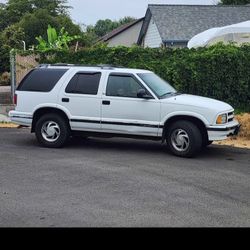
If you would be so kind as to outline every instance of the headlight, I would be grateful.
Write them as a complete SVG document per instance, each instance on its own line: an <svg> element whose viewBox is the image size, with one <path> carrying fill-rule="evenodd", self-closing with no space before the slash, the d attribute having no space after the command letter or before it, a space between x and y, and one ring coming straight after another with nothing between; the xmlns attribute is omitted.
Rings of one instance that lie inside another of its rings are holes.
<svg viewBox="0 0 250 250"><path fill-rule="evenodd" d="M216 124L223 124L227 123L227 114L222 114L218 116L216 122Z"/></svg>

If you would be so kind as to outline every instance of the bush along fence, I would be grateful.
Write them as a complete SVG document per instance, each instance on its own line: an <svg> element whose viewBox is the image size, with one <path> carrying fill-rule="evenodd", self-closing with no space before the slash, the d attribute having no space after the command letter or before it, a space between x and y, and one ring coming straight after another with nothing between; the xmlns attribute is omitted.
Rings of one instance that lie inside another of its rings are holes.
<svg viewBox="0 0 250 250"><path fill-rule="evenodd" d="M238 47L233 45L225 45L219 44L208 48L192 49L190 50L186 48L182 49L159 48L155 49L149 48L143 48L135 46L131 48L123 47L118 47L110 48L103 45L96 47L84 49L77 52L67 51L57 51L47 54L41 54L36 58L39 58L39 63L67 63L93 65L98 64L109 64L135 68L147 69L153 71L169 82L180 92L204 96L218 99L227 102L240 111L250 111L250 45Z"/></svg>

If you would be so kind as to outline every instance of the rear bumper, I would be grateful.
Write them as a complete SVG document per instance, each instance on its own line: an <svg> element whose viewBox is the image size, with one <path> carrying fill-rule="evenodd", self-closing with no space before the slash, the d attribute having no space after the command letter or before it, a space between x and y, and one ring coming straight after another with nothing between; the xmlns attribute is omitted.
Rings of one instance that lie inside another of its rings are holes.
<svg viewBox="0 0 250 250"><path fill-rule="evenodd" d="M27 126L31 126L32 124L32 115L31 115L27 113L20 112L13 110L14 111L10 111L9 114L8 114L11 121L12 122L19 125Z"/></svg>
<svg viewBox="0 0 250 250"><path fill-rule="evenodd" d="M229 138L227 137L238 135L238 134L240 130L241 125L235 120L229 125L220 127L218 126L212 126L207 128L208 133L208 137L209 141L223 140Z"/></svg>

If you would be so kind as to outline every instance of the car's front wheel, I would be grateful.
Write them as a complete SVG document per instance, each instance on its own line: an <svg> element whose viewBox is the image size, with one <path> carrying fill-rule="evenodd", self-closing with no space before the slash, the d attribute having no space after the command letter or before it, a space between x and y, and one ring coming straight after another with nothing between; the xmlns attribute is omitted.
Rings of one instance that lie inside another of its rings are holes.
<svg viewBox="0 0 250 250"><path fill-rule="evenodd" d="M191 157L198 153L200 150L202 146L202 137L201 132L197 126L193 123L189 121L181 120L176 122L171 125L167 132L167 137L166 139L168 147L172 153L178 156L187 157Z"/></svg>
<svg viewBox="0 0 250 250"><path fill-rule="evenodd" d="M47 114L42 116L37 122L36 124L35 131L36 137L40 145L47 147L54 148L58 148L63 147L68 140L70 135L70 131L69 126L67 122L64 118L57 114L54 114L50 113L52 114Z"/></svg>

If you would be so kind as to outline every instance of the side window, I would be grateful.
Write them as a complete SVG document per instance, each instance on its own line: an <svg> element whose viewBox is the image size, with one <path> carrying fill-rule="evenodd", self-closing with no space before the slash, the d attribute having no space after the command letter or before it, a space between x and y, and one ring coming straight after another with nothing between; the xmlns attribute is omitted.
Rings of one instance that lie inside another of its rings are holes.
<svg viewBox="0 0 250 250"><path fill-rule="evenodd" d="M93 95L97 95L98 90L101 76L101 73L99 72L80 73L82 72L78 73L70 80L70 81L68 85L65 90L66 93L80 94Z"/></svg>
<svg viewBox="0 0 250 250"><path fill-rule="evenodd" d="M50 92L54 87L67 70L68 69L50 69L38 68L29 72L23 79L16 90L21 91L42 92Z"/></svg>
<svg viewBox="0 0 250 250"><path fill-rule="evenodd" d="M137 93L139 89L143 89L143 88L132 76L120 75L110 75L108 80L106 92L106 96L113 96L126 97L137 98Z"/></svg>

